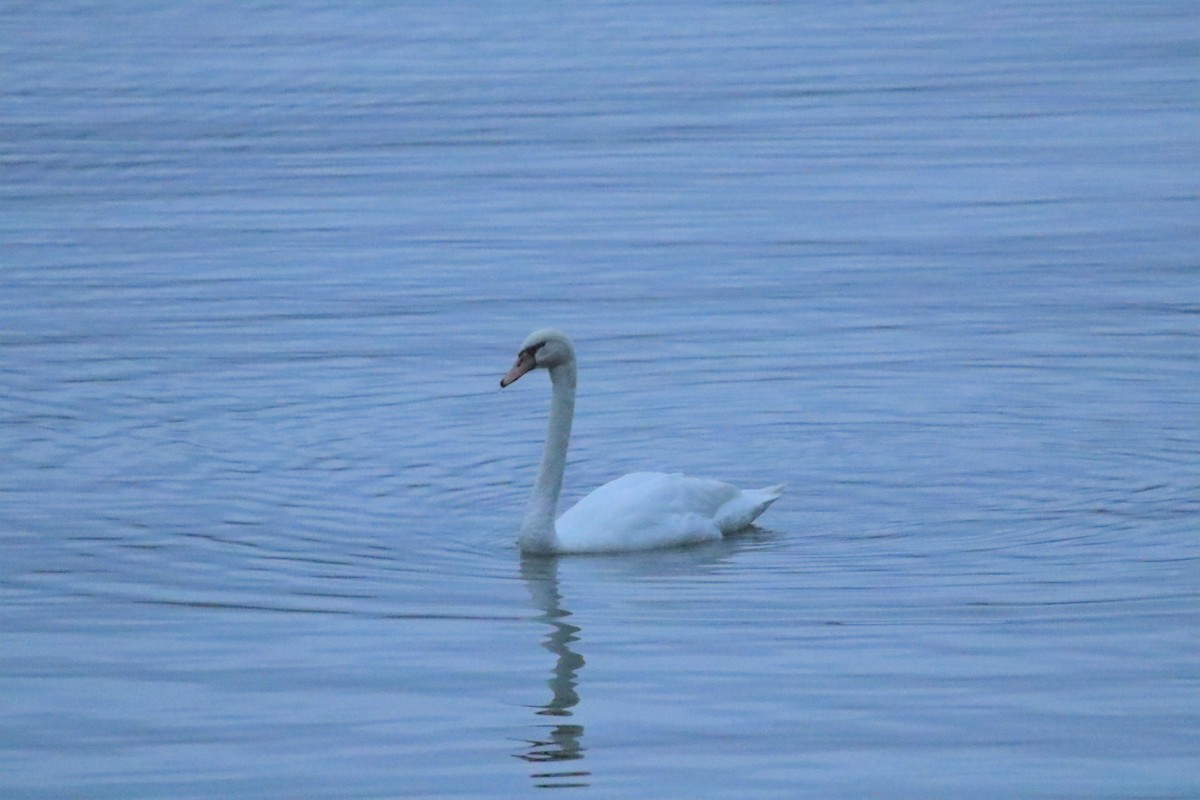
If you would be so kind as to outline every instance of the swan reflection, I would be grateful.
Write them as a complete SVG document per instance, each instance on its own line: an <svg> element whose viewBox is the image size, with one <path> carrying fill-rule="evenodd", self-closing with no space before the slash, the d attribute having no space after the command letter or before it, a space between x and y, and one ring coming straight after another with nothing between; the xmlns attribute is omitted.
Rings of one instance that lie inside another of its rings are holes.
<svg viewBox="0 0 1200 800"><path fill-rule="evenodd" d="M537 708L538 721L529 727L536 732L514 756L537 766L530 774L537 788L581 787L590 785L591 772L581 768L586 749L583 745L584 726L577 723L574 710L581 700L577 687L585 659L571 647L580 640L581 628L569 622L572 613L564 608L559 583L560 558L554 556L527 556L521 559L520 571L535 606L541 613L534 618L547 628L541 645L555 656L554 668L547 683L551 697ZM566 559L572 577L587 576L598 584L625 585L640 578L672 579L686 581L708 574L739 551L749 548L767 548L775 546L776 538L768 531L752 527L744 534L699 547L641 553L637 558Z"/></svg>
<svg viewBox="0 0 1200 800"><path fill-rule="evenodd" d="M541 766L530 775L538 788L562 788L576 786L587 786L590 773L580 769L578 763L568 768L565 762L578 762L583 758L585 749L581 742L584 731L583 725L568 723L580 698L577 691L578 673L584 665L583 657L571 649L571 644L579 639L580 628L565 621L572 615L562 607L557 575L557 559L552 557L522 558L521 574L530 592L534 605L543 612L537 619L550 627L541 645L556 656L553 673L548 682L551 693L550 700L538 708L537 715L559 719L554 723L545 723L535 726L545 734L529 740L516 757Z"/></svg>

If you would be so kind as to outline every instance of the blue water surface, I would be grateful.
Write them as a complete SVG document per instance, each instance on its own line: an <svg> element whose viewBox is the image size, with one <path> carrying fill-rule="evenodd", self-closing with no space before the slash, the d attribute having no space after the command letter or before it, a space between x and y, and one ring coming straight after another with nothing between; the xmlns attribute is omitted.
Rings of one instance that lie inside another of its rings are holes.
<svg viewBox="0 0 1200 800"><path fill-rule="evenodd" d="M1193 2L982 2L451 4L146 2L7 3L0 12L0 794L7 799L523 797L551 787L594 798L1190 798L1200 795L1200 17ZM752 531L708 547L619 557L522 560L513 544L544 436L549 388L540 374L498 391L525 334L547 324L568 330L579 349L580 389L565 500L630 470L659 469L789 489Z"/></svg>

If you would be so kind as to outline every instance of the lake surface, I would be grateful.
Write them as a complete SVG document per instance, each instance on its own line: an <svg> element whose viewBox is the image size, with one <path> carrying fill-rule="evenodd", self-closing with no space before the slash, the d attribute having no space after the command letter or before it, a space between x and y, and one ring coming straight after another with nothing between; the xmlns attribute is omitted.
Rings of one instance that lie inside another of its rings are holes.
<svg viewBox="0 0 1200 800"><path fill-rule="evenodd" d="M8 2L0 11L0 788L3 798L268 798L523 797L554 788L580 798L1188 798L1200 796L1200 31L1195 0L1128 2L498 4ZM661 469L789 489L753 530L709 547L629 556L522 560L513 544L544 436L549 390L542 373L498 391L526 333L547 324L568 330L580 352L580 393L564 500L630 470Z"/></svg>

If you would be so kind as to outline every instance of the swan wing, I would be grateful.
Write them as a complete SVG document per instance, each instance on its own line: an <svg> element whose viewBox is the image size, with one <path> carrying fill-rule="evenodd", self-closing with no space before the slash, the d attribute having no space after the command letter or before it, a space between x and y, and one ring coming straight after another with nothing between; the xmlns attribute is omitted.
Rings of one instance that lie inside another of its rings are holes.
<svg viewBox="0 0 1200 800"><path fill-rule="evenodd" d="M777 498L782 487L744 491L721 481L664 473L640 472L626 475L600 487L582 499L558 519L556 526L559 552L606 552L663 548L716 540L723 535L746 526Z"/></svg>

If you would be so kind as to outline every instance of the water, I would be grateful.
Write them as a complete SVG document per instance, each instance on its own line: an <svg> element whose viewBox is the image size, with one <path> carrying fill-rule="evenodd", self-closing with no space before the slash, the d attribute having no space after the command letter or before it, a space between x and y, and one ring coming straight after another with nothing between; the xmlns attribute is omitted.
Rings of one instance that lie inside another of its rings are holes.
<svg viewBox="0 0 1200 800"><path fill-rule="evenodd" d="M275 3L162 4L8 4L0 12L0 542L0 793L7 798L517 797L556 787L580 797L1184 798L1199 795L1200 266L1197 15L1192 2L815 4L593 2L585 7ZM627 470L664 469L790 489L751 532L713 546L638 556L521 561L512 542L539 454L549 393L542 374L496 389L526 332L549 323L570 331L581 353L580 399L565 492L568 500Z"/></svg>

